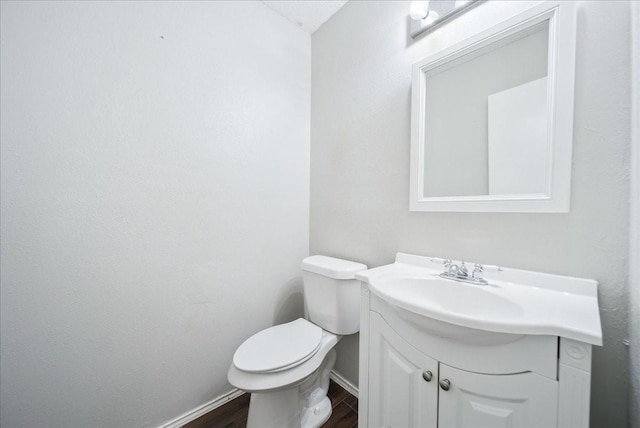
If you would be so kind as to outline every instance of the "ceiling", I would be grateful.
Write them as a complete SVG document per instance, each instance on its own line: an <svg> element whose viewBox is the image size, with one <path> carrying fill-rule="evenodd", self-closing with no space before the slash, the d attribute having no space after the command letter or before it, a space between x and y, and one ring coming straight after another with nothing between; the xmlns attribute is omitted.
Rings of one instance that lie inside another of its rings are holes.
<svg viewBox="0 0 640 428"><path fill-rule="evenodd" d="M310 34L314 32L325 22L343 6L347 3L348 0L279 0L275 1L265 0L261 0L269 7Z"/></svg>

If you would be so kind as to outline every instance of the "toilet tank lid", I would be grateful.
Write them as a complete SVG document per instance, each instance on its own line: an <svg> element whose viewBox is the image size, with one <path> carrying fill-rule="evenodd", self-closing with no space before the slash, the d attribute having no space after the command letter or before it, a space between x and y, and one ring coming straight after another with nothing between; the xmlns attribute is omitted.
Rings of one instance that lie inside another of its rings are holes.
<svg viewBox="0 0 640 428"><path fill-rule="evenodd" d="M367 266L361 263L320 255L315 255L303 259L301 266L303 270L336 279L354 279L356 273L367 269Z"/></svg>

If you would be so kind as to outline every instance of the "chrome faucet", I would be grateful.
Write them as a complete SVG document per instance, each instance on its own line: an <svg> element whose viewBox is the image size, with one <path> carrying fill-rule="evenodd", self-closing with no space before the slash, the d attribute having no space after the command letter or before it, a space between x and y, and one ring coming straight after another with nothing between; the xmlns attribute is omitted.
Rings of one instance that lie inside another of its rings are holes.
<svg viewBox="0 0 640 428"><path fill-rule="evenodd" d="M459 269L458 266L453 264L452 260L446 258L443 262L444 265L447 270L447 274L453 276L457 273L458 269ZM433 259L432 259L432 261L437 261Z"/></svg>
<svg viewBox="0 0 640 428"><path fill-rule="evenodd" d="M467 278L468 278L469 275L467 267L466 268L465 263L466 262L462 261L460 266L459 267L457 275L457 277L462 279Z"/></svg>
<svg viewBox="0 0 640 428"><path fill-rule="evenodd" d="M451 259L444 259L432 258L431 261L436 262L442 262L446 270L438 276L443 277L441 278L479 285L486 285L488 284L487 280L482 277L483 272L487 268L498 271L503 271L499 266L489 266L476 263L470 276L464 261L461 261L459 265L454 263Z"/></svg>
<svg viewBox="0 0 640 428"><path fill-rule="evenodd" d="M447 279L455 279L462 280L469 279L469 272L463 260L459 265L455 264L450 260L448 259L444 261L444 265L446 269L440 276ZM476 277L475 276L475 269L472 278Z"/></svg>

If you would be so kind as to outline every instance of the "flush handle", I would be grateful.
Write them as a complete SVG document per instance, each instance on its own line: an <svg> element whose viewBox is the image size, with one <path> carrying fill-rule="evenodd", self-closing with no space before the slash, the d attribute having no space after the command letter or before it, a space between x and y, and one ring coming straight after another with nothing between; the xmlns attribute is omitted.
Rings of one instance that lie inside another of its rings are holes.
<svg viewBox="0 0 640 428"><path fill-rule="evenodd" d="M422 373L422 375L423 379L428 382L430 382L432 379L433 375L431 371L427 370Z"/></svg>
<svg viewBox="0 0 640 428"><path fill-rule="evenodd" d="M450 389L451 383L448 379L444 379L439 382L440 387L445 391L447 391Z"/></svg>

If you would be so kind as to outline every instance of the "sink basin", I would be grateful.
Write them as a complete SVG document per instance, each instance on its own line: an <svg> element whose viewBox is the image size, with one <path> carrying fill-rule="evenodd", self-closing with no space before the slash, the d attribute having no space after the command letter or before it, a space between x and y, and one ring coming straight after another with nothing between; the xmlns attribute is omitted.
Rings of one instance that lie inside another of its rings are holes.
<svg viewBox="0 0 640 428"><path fill-rule="evenodd" d="M444 279L434 275L426 277L398 277L391 279L382 280L378 289L381 297L390 302L401 305L405 302L420 307L429 308L435 311L444 311L461 316L484 319L489 318L516 319L523 316L524 310L518 303L501 296L493 287L473 285Z"/></svg>
<svg viewBox="0 0 640 428"><path fill-rule="evenodd" d="M355 277L368 284L371 292L391 305L404 318L423 329L440 336L486 343L502 343L512 341L526 334L560 336L596 345L603 344L597 299L597 283L592 280L511 269L507 269L486 275L489 285L480 285L454 281L439 277L444 268L430 258L397 253L395 263L359 273Z"/></svg>
<svg viewBox="0 0 640 428"><path fill-rule="evenodd" d="M499 320L516 319L524 315L524 310L520 305L497 294L493 287L473 285L443 279L434 274L423 277L403 277L402 275L385 277L375 283L375 292L395 309L402 318L418 327L438 336L456 340L460 342L487 345L494 345L510 343L521 338L522 334L510 334L484 330L476 328L481 320Z"/></svg>

